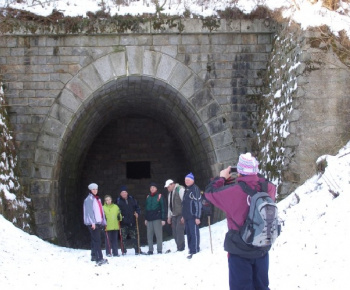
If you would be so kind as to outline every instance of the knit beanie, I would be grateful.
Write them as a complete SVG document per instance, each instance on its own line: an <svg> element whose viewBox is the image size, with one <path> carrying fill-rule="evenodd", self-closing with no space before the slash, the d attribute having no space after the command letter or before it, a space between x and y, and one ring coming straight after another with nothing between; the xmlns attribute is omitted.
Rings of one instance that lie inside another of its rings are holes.
<svg viewBox="0 0 350 290"><path fill-rule="evenodd" d="M98 189L98 185L95 183L91 183L88 187L89 190Z"/></svg>
<svg viewBox="0 0 350 290"><path fill-rule="evenodd" d="M193 180L194 180L194 174L193 176L192 172L188 174L187 174L185 178L189 178Z"/></svg>
<svg viewBox="0 0 350 290"><path fill-rule="evenodd" d="M124 185L123 184L120 188L120 192L125 191L127 191L127 187Z"/></svg>
<svg viewBox="0 0 350 290"><path fill-rule="evenodd" d="M155 182L151 182L150 185L151 188L153 186L157 188L157 184Z"/></svg>
<svg viewBox="0 0 350 290"><path fill-rule="evenodd" d="M258 171L259 171L258 164L259 164L257 160L249 152L245 154L241 154L239 157L239 160L237 164L237 172L243 175L257 175Z"/></svg>

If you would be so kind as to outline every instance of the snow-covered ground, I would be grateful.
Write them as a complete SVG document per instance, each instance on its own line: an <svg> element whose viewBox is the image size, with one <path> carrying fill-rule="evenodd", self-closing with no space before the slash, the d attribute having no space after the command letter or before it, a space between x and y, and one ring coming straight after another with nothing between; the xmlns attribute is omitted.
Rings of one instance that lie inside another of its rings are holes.
<svg viewBox="0 0 350 290"><path fill-rule="evenodd" d="M209 227L200 229L201 239L201 251L190 260L186 258L187 252L175 252L176 248L174 240L164 242L163 250L171 249L171 253L151 256L135 256L133 250L129 249L126 256L109 258L109 264L97 266L90 259L90 251L64 248L50 244L25 233L0 216L0 281L1 289L57 289L115 289L198 289L228 289L228 277L227 256L223 249L223 241L227 228L225 220L211 226L213 253L211 251ZM328 165L323 176L316 175L278 204L281 218L284 222L283 231L270 252L270 286L272 290L316 289L320 290L327 289L348 290L347 275L350 267L350 254L348 250L348 243L350 235L350 143L336 156L326 156ZM329 190L340 195L336 199ZM147 251L147 247L143 247L142 251Z"/></svg>

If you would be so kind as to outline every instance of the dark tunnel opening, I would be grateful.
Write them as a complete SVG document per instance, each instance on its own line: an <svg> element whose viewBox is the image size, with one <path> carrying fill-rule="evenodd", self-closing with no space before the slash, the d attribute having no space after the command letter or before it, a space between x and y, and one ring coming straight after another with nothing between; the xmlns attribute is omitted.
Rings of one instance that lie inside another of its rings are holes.
<svg viewBox="0 0 350 290"><path fill-rule="evenodd" d="M114 201L119 195L121 185L126 185L129 193L137 199L141 208L141 214L139 221L141 245L146 243L146 228L144 224L144 206L151 181L158 183L158 191L167 195L164 185L165 181L170 178L184 185L184 177L190 171L195 174L197 184L203 187L210 176L210 155L205 151L209 148L207 136L203 128L197 128L199 123L197 115L193 113L187 103L175 92L165 84L149 78L127 78L109 83L95 93L88 105L78 114L67 140L62 160L58 189L59 194L58 201L61 211L58 217L63 235L57 243L74 248L90 248L90 237L87 229L83 222L83 202L88 193L87 185L93 182L99 184L99 194L102 200L105 194L111 195ZM171 230L164 227L164 239L171 234Z"/></svg>
<svg viewBox="0 0 350 290"><path fill-rule="evenodd" d="M189 168L181 148L176 140L166 128L164 125L151 118L146 118L141 117L129 117L113 120L104 128L94 141L85 158L84 165L81 172L80 191L81 195L80 200L83 201L87 194L87 185L93 182L99 184L99 194L102 200L106 194L111 195L114 202L119 196L121 185L126 185L129 194L136 198L141 208L141 214L138 219L139 223L140 237L141 244L146 243L146 228L144 224L144 211L146 198L149 191L149 184L153 181L157 183L159 192L166 194L164 190L164 184L167 179L171 178L183 184L184 177ZM71 242L78 247L83 247L89 244L90 237L85 230L85 237ZM132 169L133 177L128 175Z"/></svg>

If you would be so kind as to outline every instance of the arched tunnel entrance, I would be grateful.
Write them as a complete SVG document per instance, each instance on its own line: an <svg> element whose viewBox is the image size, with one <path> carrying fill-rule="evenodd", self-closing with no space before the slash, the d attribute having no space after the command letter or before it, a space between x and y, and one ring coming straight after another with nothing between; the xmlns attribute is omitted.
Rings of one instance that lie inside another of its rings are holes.
<svg viewBox="0 0 350 290"><path fill-rule="evenodd" d="M170 178L182 184L185 176L188 172L192 171L196 177L196 183L203 189L211 175L211 165L215 162L209 136L196 111L184 97L164 82L153 78L139 77L127 77L111 81L103 86L85 101L71 122L70 131L67 135L59 170L58 195L57 200L61 209L60 218L65 240L61 242L70 247L79 248L89 247L90 239L87 229L83 224L82 213L83 201L87 195L87 185L92 182L99 184L99 193L102 199L107 193L115 200L119 195L121 185L127 185L129 193L138 199L142 213L139 220L141 243L146 243L144 220L144 206L146 197L149 191L149 184L152 180L158 184L158 190L163 193L165 180Z"/></svg>

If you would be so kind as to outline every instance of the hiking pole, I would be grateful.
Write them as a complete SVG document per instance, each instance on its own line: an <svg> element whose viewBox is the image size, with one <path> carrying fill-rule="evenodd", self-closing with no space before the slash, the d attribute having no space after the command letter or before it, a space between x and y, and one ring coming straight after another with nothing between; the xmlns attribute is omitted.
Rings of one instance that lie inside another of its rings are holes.
<svg viewBox="0 0 350 290"><path fill-rule="evenodd" d="M134 216L136 217L136 221L137 233L138 249L138 253L140 254L140 241L139 228L138 221L138 217Z"/></svg>
<svg viewBox="0 0 350 290"><path fill-rule="evenodd" d="M122 256L124 253L124 246L123 241L121 228L120 221L119 222L119 228L120 238L121 246Z"/></svg>
<svg viewBox="0 0 350 290"><path fill-rule="evenodd" d="M210 239L211 251L213 254L212 240L211 230L210 223L210 214L208 217L208 223L209 229Z"/></svg>
<svg viewBox="0 0 350 290"><path fill-rule="evenodd" d="M109 254L112 254L111 249L109 237L107 232L105 229L105 233L108 247L109 251Z"/></svg>

